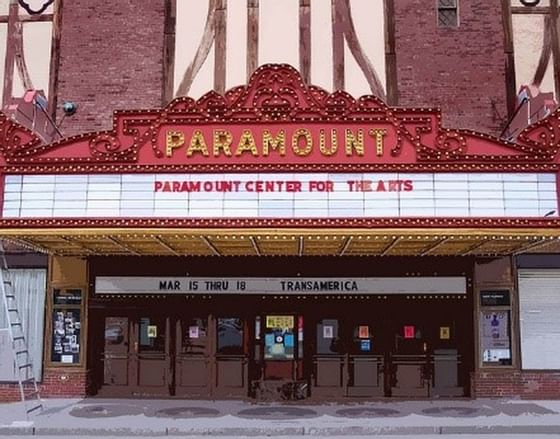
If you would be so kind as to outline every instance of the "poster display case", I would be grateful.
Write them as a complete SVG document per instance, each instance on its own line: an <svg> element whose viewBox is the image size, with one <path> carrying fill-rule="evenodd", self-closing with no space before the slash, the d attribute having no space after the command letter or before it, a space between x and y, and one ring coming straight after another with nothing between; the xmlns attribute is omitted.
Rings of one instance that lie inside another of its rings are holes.
<svg viewBox="0 0 560 439"><path fill-rule="evenodd" d="M479 330L480 338L480 355L483 366L512 366L511 338L511 311L510 292L507 290L498 290L496 291L484 290L480 292L480 326Z"/></svg>
<svg viewBox="0 0 560 439"><path fill-rule="evenodd" d="M78 288L64 289L54 288L52 296L52 303L50 313L50 330L51 334L50 341L50 362L65 365L78 365L81 361L82 341L83 295L83 290Z"/></svg>

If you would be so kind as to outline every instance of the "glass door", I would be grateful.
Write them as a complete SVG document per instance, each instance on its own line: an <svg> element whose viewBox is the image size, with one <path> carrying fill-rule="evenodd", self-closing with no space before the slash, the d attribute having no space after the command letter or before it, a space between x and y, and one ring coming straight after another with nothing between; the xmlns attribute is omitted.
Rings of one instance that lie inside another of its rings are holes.
<svg viewBox="0 0 560 439"><path fill-rule="evenodd" d="M204 396L209 394L210 375L209 364L209 345L208 320L206 317L200 318L193 318L185 317L177 320L176 325L175 370L175 394L184 397Z"/></svg>
<svg viewBox="0 0 560 439"><path fill-rule="evenodd" d="M129 321L128 317L105 317L104 334L104 348L102 353L104 374L103 386L114 386L125 387L129 385Z"/></svg>
<svg viewBox="0 0 560 439"><path fill-rule="evenodd" d="M216 372L216 391L219 395L226 396L245 396L248 391L248 369L247 365L248 361L248 331L246 319L236 316L223 317L216 318L216 354L215 359L217 371Z"/></svg>
<svg viewBox="0 0 560 439"><path fill-rule="evenodd" d="M169 394L171 383L169 370L171 369L170 361L169 318L164 316L143 316L137 319L135 327L135 339L134 348L136 356L136 373L138 392L141 394Z"/></svg>

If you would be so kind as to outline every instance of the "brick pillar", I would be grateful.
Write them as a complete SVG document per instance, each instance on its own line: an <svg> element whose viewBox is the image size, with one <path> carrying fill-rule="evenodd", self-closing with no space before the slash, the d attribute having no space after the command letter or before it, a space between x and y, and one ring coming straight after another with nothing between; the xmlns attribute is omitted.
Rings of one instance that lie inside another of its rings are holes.
<svg viewBox="0 0 560 439"><path fill-rule="evenodd" d="M103 129L110 129L112 125L112 112L116 109L153 108L162 106L164 41L164 0L136 1L78 0L62 1L62 12L58 77L58 121L62 115L60 109L63 101L68 100L78 103L78 112L73 116L63 121L61 128L65 136Z"/></svg>
<svg viewBox="0 0 560 439"><path fill-rule="evenodd" d="M500 118L496 115L507 118L505 64L501 2L484 0L459 1L459 26L455 28L442 28L437 26L437 16L436 1L414 0L394 0L395 11L398 106L441 107L443 111L443 124L451 128L466 128L498 135L500 131Z"/></svg>

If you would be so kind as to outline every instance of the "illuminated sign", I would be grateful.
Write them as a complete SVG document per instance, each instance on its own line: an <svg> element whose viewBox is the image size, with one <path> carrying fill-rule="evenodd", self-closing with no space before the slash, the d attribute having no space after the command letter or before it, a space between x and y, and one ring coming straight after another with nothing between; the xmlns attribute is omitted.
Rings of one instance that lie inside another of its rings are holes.
<svg viewBox="0 0 560 439"><path fill-rule="evenodd" d="M352 218L385 217L538 217L558 215L556 176L551 173L345 173L284 173L138 174L6 175L2 217L9 218L59 218L64 217L87 218Z"/></svg>

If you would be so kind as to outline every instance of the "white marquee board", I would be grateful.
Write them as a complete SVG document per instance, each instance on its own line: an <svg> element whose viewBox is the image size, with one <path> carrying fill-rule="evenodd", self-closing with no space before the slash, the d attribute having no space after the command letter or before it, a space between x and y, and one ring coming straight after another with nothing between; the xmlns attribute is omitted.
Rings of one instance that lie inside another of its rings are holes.
<svg viewBox="0 0 560 439"><path fill-rule="evenodd" d="M113 218L139 217L144 218L168 217L181 218L356 218L379 217L538 217L558 215L556 176L552 173L242 173L217 174L136 174L47 175L6 175L3 209L3 217L8 218L106 217Z"/></svg>

